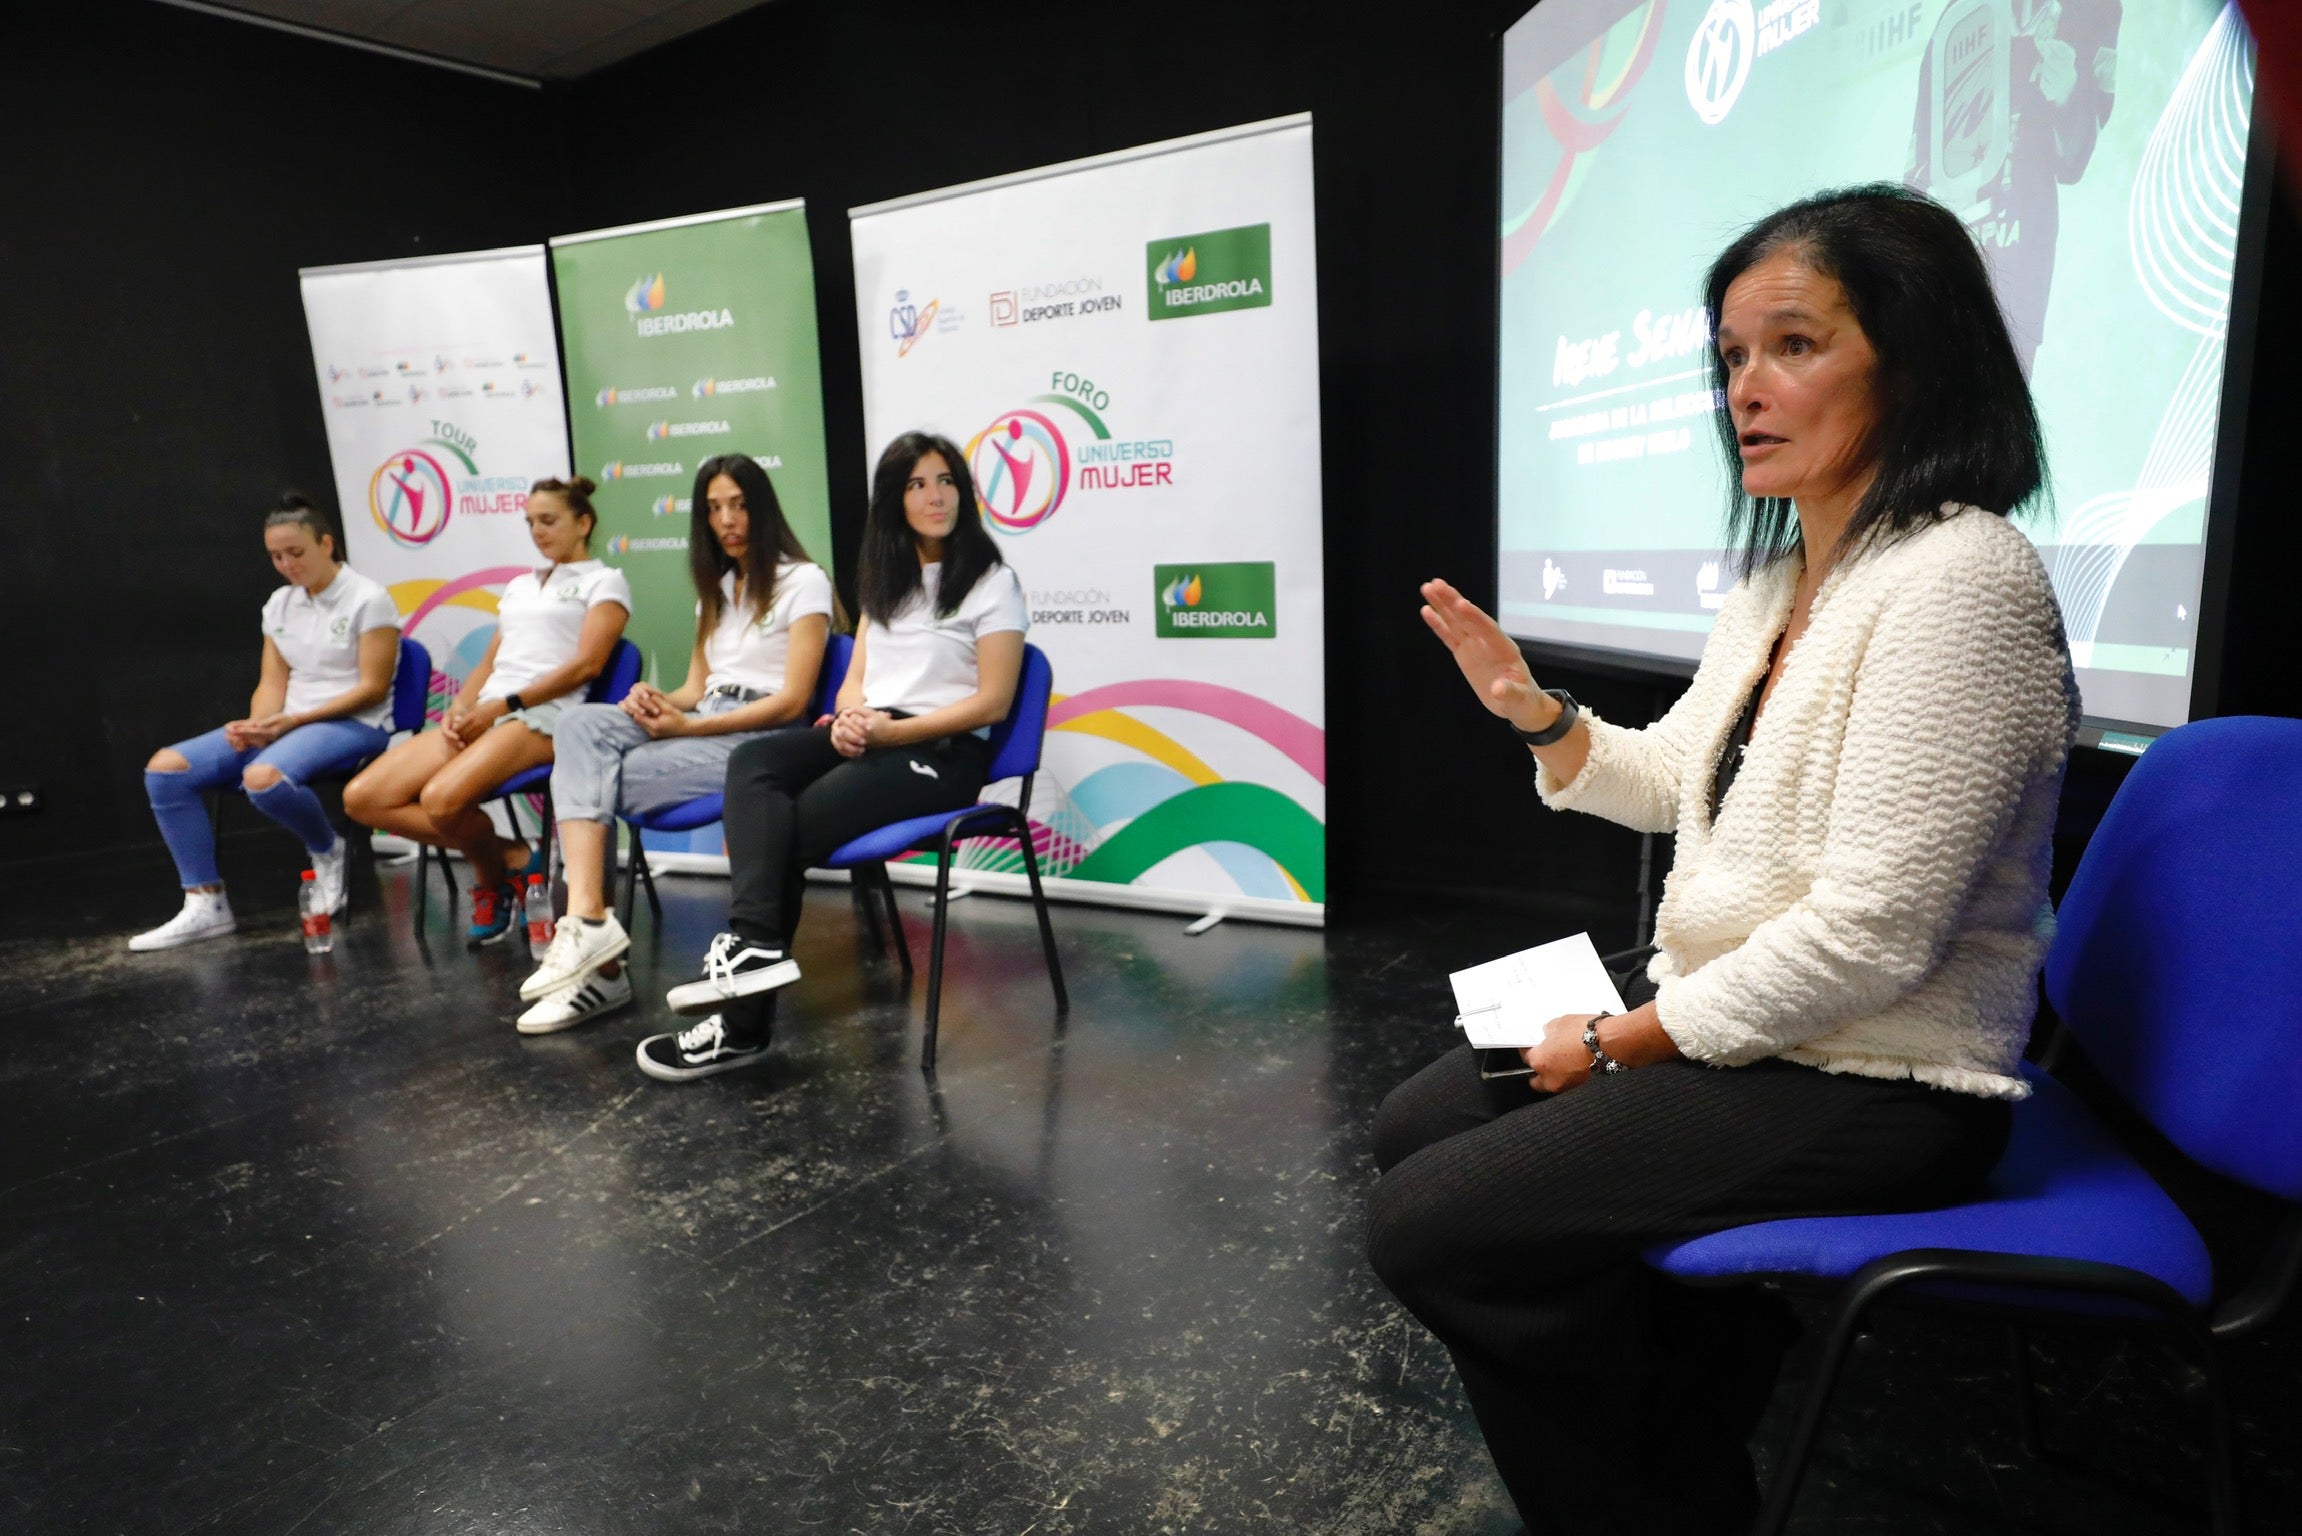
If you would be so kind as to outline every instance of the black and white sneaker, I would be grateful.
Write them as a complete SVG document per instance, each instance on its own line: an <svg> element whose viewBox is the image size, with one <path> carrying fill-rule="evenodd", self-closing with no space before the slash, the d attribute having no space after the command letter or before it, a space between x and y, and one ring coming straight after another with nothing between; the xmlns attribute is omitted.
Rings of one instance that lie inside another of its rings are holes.
<svg viewBox="0 0 2302 1536"><path fill-rule="evenodd" d="M598 969L587 971L543 998L519 1016L514 1027L522 1034L541 1035L568 1029L631 1005L635 996L628 968L608 962L616 974L611 976Z"/></svg>
<svg viewBox="0 0 2302 1536"><path fill-rule="evenodd" d="M725 931L715 937L707 952L702 979L670 989L665 1003L674 1013L690 1017L718 1012L731 1001L785 986L800 979L799 965L781 949L755 944Z"/></svg>
<svg viewBox="0 0 2302 1536"><path fill-rule="evenodd" d="M724 1025L721 1015L715 1014L685 1030L646 1038L637 1048L636 1060L644 1074L662 1081L689 1081L752 1065L765 1057L770 1044L764 1032L754 1040L731 1035Z"/></svg>

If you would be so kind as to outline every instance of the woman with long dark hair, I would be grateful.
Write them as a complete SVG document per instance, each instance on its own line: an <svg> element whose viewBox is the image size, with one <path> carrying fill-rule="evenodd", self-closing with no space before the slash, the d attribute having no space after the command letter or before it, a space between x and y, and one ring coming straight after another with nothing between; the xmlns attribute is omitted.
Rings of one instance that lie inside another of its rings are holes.
<svg viewBox="0 0 2302 1536"><path fill-rule="evenodd" d="M516 1021L522 1033L548 1033L575 1026L631 1003L632 984L618 961L630 939L608 905L607 871L614 819L677 805L720 790L731 753L758 734L798 721L814 693L837 603L828 576L809 556L788 523L767 473L749 455L731 454L705 459L695 476L688 546L697 599L695 637L685 681L675 692L638 683L621 703L574 705L558 721L552 787L567 889L567 910L546 956L520 990L534 1005Z"/></svg>
<svg viewBox="0 0 2302 1536"><path fill-rule="evenodd" d="M860 560L861 619L851 666L832 712L807 731L778 731L742 744L727 761L725 829L732 877L729 928L711 942L701 980L673 989L666 1000L677 1013L708 1016L687 1030L647 1038L637 1050L641 1070L664 1081L690 1080L756 1063L767 1051L777 989L799 979L789 948L799 919L805 870L857 835L894 821L972 805L987 781L989 729L1007 715L1019 680L1028 618L1022 588L986 531L965 459L950 440L915 431L891 442L875 468Z"/></svg>
<svg viewBox="0 0 2302 1536"><path fill-rule="evenodd" d="M303 841L330 911L343 909L346 851L306 780L353 767L386 748L401 625L396 606L384 588L345 565L328 518L301 494L287 492L266 516L263 541L283 584L264 604L261 673L247 716L153 754L144 774L153 814L178 869L185 903L172 920L129 941L135 951L163 949L232 933L236 925L215 860L213 829L201 796L238 780L251 804Z"/></svg>
<svg viewBox="0 0 2302 1536"><path fill-rule="evenodd" d="M1654 726L1625 730L1536 685L1516 644L1446 582L1426 583L1424 616L1477 694L1530 748L1542 800L1678 839L1648 964L1623 979L1624 1013L1556 1018L1508 1077L1485 1075L1465 1046L1392 1092L1378 1114L1369 1253L1376 1271L1450 1350L1497 1465L1530 1528L1547 1532L1726 1532L1746 1528L1757 1497L1743 1440L1765 1406L1789 1319L1756 1291L1699 1292L1656 1278L1638 1257L1647 1244L1775 1217L1921 1208L1962 1199L2002 1153L2052 916L2046 893L2056 802L2080 716L2066 638L2038 553L2009 520L2045 483L2039 423L1979 251L1955 215L1925 198L1885 185L1819 195L1762 219L1717 258L1705 287L1741 580L1722 603L1692 685Z"/></svg>
<svg viewBox="0 0 2302 1536"><path fill-rule="evenodd" d="M590 500L594 481L544 479L533 484L524 509L530 536L545 564L512 578L498 600L498 629L439 726L396 744L345 788L345 811L364 825L464 854L473 872L472 911L466 939L475 946L497 942L512 931L519 897L513 879L533 858L533 848L499 838L481 803L512 774L553 761L553 732L564 709L607 665L631 612L632 595L624 574L592 556L588 545L598 519Z"/></svg>

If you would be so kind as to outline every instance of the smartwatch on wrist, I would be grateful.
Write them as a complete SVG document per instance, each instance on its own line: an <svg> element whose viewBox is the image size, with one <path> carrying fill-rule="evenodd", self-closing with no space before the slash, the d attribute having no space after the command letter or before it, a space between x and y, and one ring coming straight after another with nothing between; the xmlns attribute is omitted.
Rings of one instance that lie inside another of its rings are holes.
<svg viewBox="0 0 2302 1536"><path fill-rule="evenodd" d="M1560 704L1561 712L1552 724L1542 730L1532 732L1520 729L1514 724L1512 728L1522 741L1532 747L1542 747L1554 744L1566 736L1579 718L1580 711L1578 703L1567 691L1560 689L1546 689L1545 693Z"/></svg>
<svg viewBox="0 0 2302 1536"><path fill-rule="evenodd" d="M508 712L519 713L525 706L519 693L514 692L504 696Z"/></svg>

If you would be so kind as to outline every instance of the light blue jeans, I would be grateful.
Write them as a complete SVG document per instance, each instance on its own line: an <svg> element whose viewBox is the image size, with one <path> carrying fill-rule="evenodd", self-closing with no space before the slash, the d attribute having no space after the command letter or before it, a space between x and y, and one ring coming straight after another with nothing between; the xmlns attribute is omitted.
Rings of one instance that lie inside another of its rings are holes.
<svg viewBox="0 0 2302 1536"><path fill-rule="evenodd" d="M555 757L551 785L554 815L560 819L611 823L617 816L636 816L723 791L727 759L739 745L765 733L753 732L654 739L617 705L581 704L563 710L554 726ZM727 695L708 695L693 712L711 716L741 707L742 701Z"/></svg>
<svg viewBox="0 0 2302 1536"><path fill-rule="evenodd" d="M221 727L171 747L190 764L188 772L145 771L146 789L160 832L175 861L183 888L221 883L215 861L213 827L201 797L206 791L237 785L247 769L263 764L283 775L273 787L247 795L251 804L299 837L310 853L327 853L337 840L316 795L304 786L311 777L354 768L384 751L390 737L385 730L357 721L334 719L309 723L288 732L264 749L233 749Z"/></svg>

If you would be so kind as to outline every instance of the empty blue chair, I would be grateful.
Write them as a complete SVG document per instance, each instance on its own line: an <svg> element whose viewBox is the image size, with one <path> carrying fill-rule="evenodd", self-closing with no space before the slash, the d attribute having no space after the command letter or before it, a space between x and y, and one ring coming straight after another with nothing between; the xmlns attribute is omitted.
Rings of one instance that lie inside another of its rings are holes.
<svg viewBox="0 0 2302 1536"><path fill-rule="evenodd" d="M543 797L538 855L534 870L550 872L554 826L549 787L552 765L548 763L523 770L503 782L487 799L501 801L515 834L520 829L514 796L539 792ZM601 672L590 682L584 703L619 703L640 679L643 662L638 646L628 638L620 638ZM453 899L457 885L444 851L419 844L414 920L419 936L425 915L428 884L425 878L427 866L436 861Z"/></svg>
<svg viewBox="0 0 2302 1536"><path fill-rule="evenodd" d="M2302 720L2233 717L2195 723L2163 736L2136 764L2095 833L2063 902L2044 980L2061 1023L2115 1093L2196 1164L2285 1203L2280 1223L2255 1273L2244 1285L2217 1285L2205 1245L2186 1216L2075 1095L2041 1072L2027 1071L2036 1092L2015 1108L2011 1145L1977 1201L1937 1212L1764 1222L1651 1248L1647 1262L1687 1281L1795 1276L1843 1283L1811 1391L1756 1529L1778 1532L1786 1519L1838 1374L1866 1309L1896 1291L2001 1309L2018 1318L2056 1315L2174 1334L2192 1347L2204 1368L2211 1435L2207 1467L2214 1530L2229 1536L2238 1531L2229 1416L2214 1341L2251 1333L2273 1317L2302 1274L2302 916ZM2026 1346L2017 1332L2016 1383L2030 1424Z"/></svg>
<svg viewBox="0 0 2302 1536"><path fill-rule="evenodd" d="M624 819L629 841L622 919L628 929L635 913L638 887L644 885L659 935L662 917L661 906L641 838L642 830L672 833L691 831L721 820L724 806L723 794L711 793L690 801ZM832 711L853 656L854 642L851 636L835 634L828 637L816 688L801 725L808 725Z"/></svg>
<svg viewBox="0 0 2302 1536"><path fill-rule="evenodd" d="M1025 867L1059 1019L1068 1012L1068 1000L1032 838L1028 810L1033 777L1039 769L1052 689L1052 668L1040 648L1027 644L1016 692L1008 714L991 732L988 784L1019 777L1022 782L1018 805L986 800L966 809L905 819L851 840L826 859L826 868L847 869L882 897L905 974L913 969L885 862L915 848L939 853L922 1069L932 1074L936 1058L941 979L954 852L960 841L991 836L1014 836Z"/></svg>

